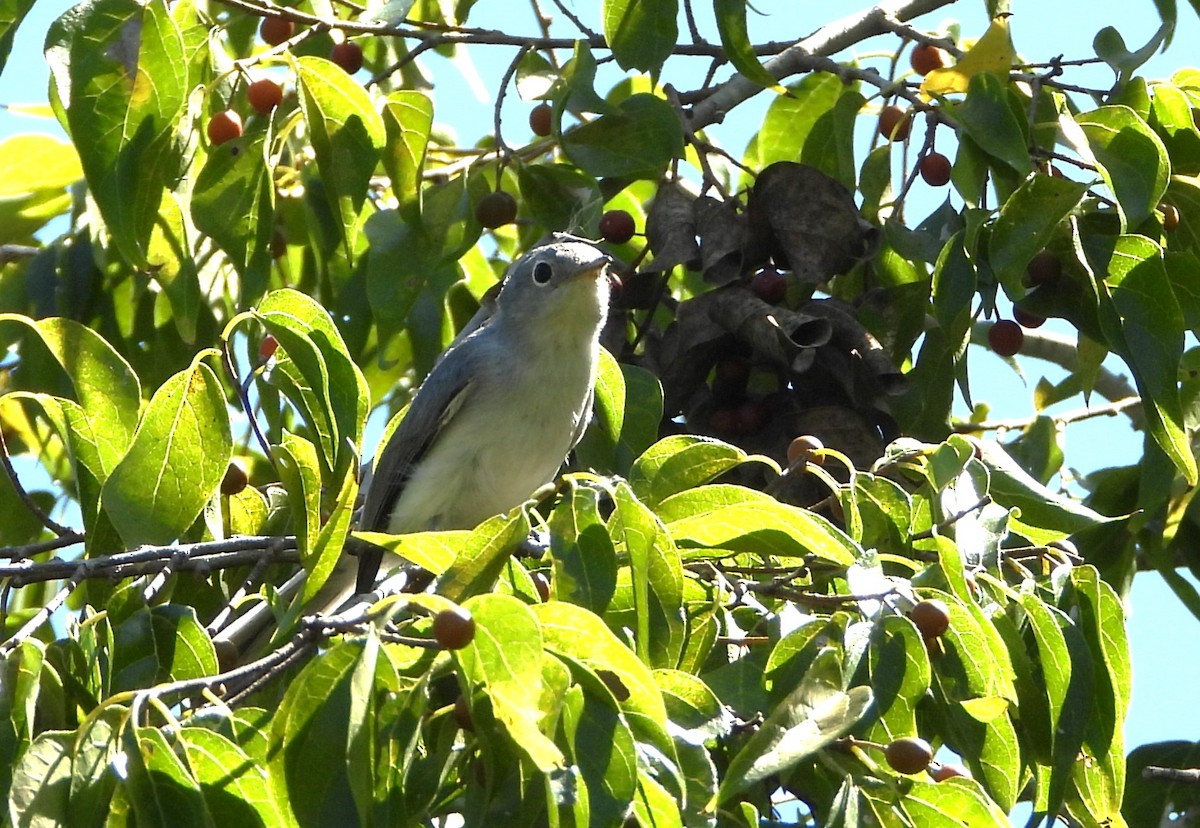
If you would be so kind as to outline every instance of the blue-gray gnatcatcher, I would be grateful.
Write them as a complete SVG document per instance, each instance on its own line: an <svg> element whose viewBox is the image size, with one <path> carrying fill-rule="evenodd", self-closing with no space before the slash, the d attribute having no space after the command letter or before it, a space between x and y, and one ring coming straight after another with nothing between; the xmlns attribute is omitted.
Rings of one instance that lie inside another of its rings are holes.
<svg viewBox="0 0 1200 828"><path fill-rule="evenodd" d="M588 424L599 352L599 336L606 318L610 292L607 255L589 243L557 233L551 243L532 249L510 267L491 312L482 309L442 356L419 389L402 420L377 456L358 525L360 530L396 533L470 528L525 501L538 488L551 481ZM325 585L306 606L325 612L341 611L350 596L371 591L386 553L380 547L368 546L359 553L356 584L353 557L343 554ZM241 647L261 632L269 608L260 604L217 635ZM293 594L302 585L303 572L280 588L280 594ZM400 563L399 557L387 552L389 562Z"/></svg>
<svg viewBox="0 0 1200 828"><path fill-rule="evenodd" d="M551 243L532 249L510 267L489 318L451 344L420 387L405 416L377 457L357 528L396 534L418 531L470 528L525 501L536 489L551 481L585 430L590 414L601 330L606 319L610 290L606 269L610 260L598 247L558 233ZM383 551L373 546L360 553L356 591L367 592L374 586Z"/></svg>

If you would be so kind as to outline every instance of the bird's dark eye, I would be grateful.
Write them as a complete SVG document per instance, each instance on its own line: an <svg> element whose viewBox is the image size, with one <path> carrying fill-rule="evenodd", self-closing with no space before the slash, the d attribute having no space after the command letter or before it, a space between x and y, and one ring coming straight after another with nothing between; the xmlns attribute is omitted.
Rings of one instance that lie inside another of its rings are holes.
<svg viewBox="0 0 1200 828"><path fill-rule="evenodd" d="M536 284L545 285L551 280L553 274L553 270L550 264L544 261L536 263L533 270L533 278Z"/></svg>

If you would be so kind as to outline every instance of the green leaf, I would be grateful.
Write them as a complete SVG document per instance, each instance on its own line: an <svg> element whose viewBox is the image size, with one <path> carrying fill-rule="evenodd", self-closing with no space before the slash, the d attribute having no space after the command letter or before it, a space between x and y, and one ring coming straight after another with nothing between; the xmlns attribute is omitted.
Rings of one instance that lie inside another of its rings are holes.
<svg viewBox="0 0 1200 828"><path fill-rule="evenodd" d="M648 370L617 362L607 350L601 349L593 402L595 419L576 448L578 463L582 467L619 474L627 474L637 458L656 440L663 411L662 387L656 376Z"/></svg>
<svg viewBox="0 0 1200 828"><path fill-rule="evenodd" d="M1044 486L1031 476L1004 451L1003 447L993 441L980 441L984 462L989 471L989 493L996 502L1006 507L1020 509L1020 517L1011 519L1010 526L1033 543L1045 544L1112 521L1074 500Z"/></svg>
<svg viewBox="0 0 1200 828"><path fill-rule="evenodd" d="M1130 108L1123 106L1104 106L1075 116L1075 120L1082 128L1105 183L1112 192L1125 227L1135 227L1150 217L1165 192L1171 169L1170 161L1163 143L1148 125Z"/></svg>
<svg viewBox="0 0 1200 828"><path fill-rule="evenodd" d="M266 769L233 741L220 734L201 727L184 727L179 730L179 741L188 764L200 788L207 811L211 816L213 825L282 825L285 819L270 795Z"/></svg>
<svg viewBox="0 0 1200 828"><path fill-rule="evenodd" d="M193 609L175 603L138 610L115 626L112 633L111 674L111 692L144 688L162 682L192 679L215 674L219 669L213 645L200 624Z"/></svg>
<svg viewBox="0 0 1200 828"><path fill-rule="evenodd" d="M1191 486L1198 480L1196 460L1191 450L1178 389L1178 373L1183 345L1183 318L1167 277L1161 250L1154 242L1142 236L1121 236L1108 264L1108 277L1102 284L1107 286L1113 308L1119 318L1121 343L1109 342L1131 365L1141 396L1148 403L1145 407L1150 433Z"/></svg>
<svg viewBox="0 0 1200 828"><path fill-rule="evenodd" d="M296 820L305 825L334 825L343 823L347 815L357 813L345 761L352 700L352 677L362 651L362 643L344 640L309 662L291 682L270 723L267 753L267 779L275 802L290 809L286 822ZM315 767L323 768L321 773L312 773Z"/></svg>
<svg viewBox="0 0 1200 828"><path fill-rule="evenodd" d="M286 289L269 293L255 310L255 314L276 338L303 379L304 399L292 400L301 408L320 437L323 484L340 489L344 473L357 462L356 447L360 445L368 407L368 391L364 377L350 356L339 331L326 310L314 300L295 290Z"/></svg>
<svg viewBox="0 0 1200 828"><path fill-rule="evenodd" d="M563 702L562 726L573 763L578 769L587 795L579 798L587 805L588 818L578 824L620 824L627 814L637 789L638 775L637 750L630 728L621 718L619 709L576 686L571 688Z"/></svg>
<svg viewBox="0 0 1200 828"><path fill-rule="evenodd" d="M399 90L390 94L382 114L386 135L386 145L381 159L392 182L392 193L402 211L407 205L420 202L421 178L433 120L433 103L430 97L421 92L412 90Z"/></svg>
<svg viewBox="0 0 1200 828"><path fill-rule="evenodd" d="M988 243L989 257L992 269L1010 297L1016 298L1022 296L1026 290L1021 281L1026 268L1033 257L1049 244L1059 223L1076 208L1087 189L1087 185L1035 171L1004 203Z"/></svg>
<svg viewBox="0 0 1200 828"><path fill-rule="evenodd" d="M73 145L49 135L33 133L13 135L0 142L0 198L5 200L39 191L52 190L61 192L81 178L83 174L78 156ZM4 11L0 10L0 30L2 32ZM3 64L3 51L0 47L0 69Z"/></svg>
<svg viewBox="0 0 1200 828"><path fill-rule="evenodd" d="M954 108L954 115L970 138L989 155L1003 162L1020 174L1026 174L1032 170L1027 139L1021 122L1009 104L1007 84L990 72L981 72L971 77L965 101Z"/></svg>
<svg viewBox="0 0 1200 828"><path fill-rule="evenodd" d="M603 614L616 591L617 577L617 561L613 541L600 516L599 498L606 493L598 487L580 484L570 477L566 477L568 490L551 514L549 525L554 574L554 597L585 607L598 614Z"/></svg>
<svg viewBox="0 0 1200 828"><path fill-rule="evenodd" d="M124 735L123 740L128 748L125 755L128 759L126 784L138 825L170 827L174 826L206 828L214 824L205 804L198 784L188 769L172 749L162 731L149 727L139 727L131 725Z"/></svg>
<svg viewBox="0 0 1200 828"><path fill-rule="evenodd" d="M173 376L155 393L142 416L128 452L104 482L101 498L104 509L125 542L131 547L146 543L163 545L180 537L199 515L208 499L214 495L227 469L233 448L228 412L219 380L207 365L196 360L191 367Z"/></svg>
<svg viewBox="0 0 1200 828"><path fill-rule="evenodd" d="M1110 26L1101 29L1094 38L1093 47L1097 55L1117 73L1119 85L1127 83L1138 68L1148 61L1170 36L1174 27L1174 22L1164 22L1146 44L1134 52L1129 52L1122 36L1118 30Z"/></svg>
<svg viewBox="0 0 1200 828"><path fill-rule="evenodd" d="M438 593L452 601L461 602L472 596L492 589L514 549L529 536L530 524L528 516L523 508L518 508L506 515L496 516L486 521L468 535L454 561L440 580Z"/></svg>
<svg viewBox="0 0 1200 828"><path fill-rule="evenodd" d="M714 0L714 13L723 50L727 58L740 73L753 82L780 93L786 93L785 89L759 62L749 38L746 16L747 0Z"/></svg>
<svg viewBox="0 0 1200 828"><path fill-rule="evenodd" d="M1058 812L1064 799L1068 775L1083 740L1082 725L1090 712L1090 700L1086 696L1073 702L1082 702L1084 709L1064 720L1063 714L1072 680L1072 659L1062 627L1070 626L1070 621L1055 609L1047 606L1034 594L1021 594L1020 605L1025 609L1036 644L1041 677L1047 701L1049 716L1049 738L1053 753L1053 765L1050 771L1046 790L1039 790L1039 803L1045 803L1045 811ZM1076 726L1069 729L1065 726L1068 721Z"/></svg>
<svg viewBox="0 0 1200 828"><path fill-rule="evenodd" d="M476 622L475 636L467 647L453 652L466 688L481 687L490 700L494 717L503 727L516 748L543 774L564 767L564 757L558 747L538 729L542 670L542 637L537 620L525 603L511 596L500 594L485 594L473 597L464 604Z"/></svg>
<svg viewBox="0 0 1200 828"><path fill-rule="evenodd" d="M0 73L5 68L6 62L11 50L14 37L19 26L25 16L34 4L34 0L0 0Z"/></svg>
<svg viewBox="0 0 1200 828"><path fill-rule="evenodd" d="M596 178L605 177L653 178L659 175L670 161L683 152L683 135L679 117L668 102L650 93L639 93L626 98L610 111L562 134L560 144L567 157L586 173ZM658 5L662 0L632 4L641 7Z"/></svg>
<svg viewBox="0 0 1200 828"><path fill-rule="evenodd" d="M1200 177L1176 175L1171 178L1166 200L1177 207L1180 213L1180 222L1172 234L1171 248L1182 249L1200 256Z"/></svg>
<svg viewBox="0 0 1200 828"><path fill-rule="evenodd" d="M662 505L660 511L671 535L680 546L697 550L713 549L792 557L803 557L810 554L824 561L843 566L851 565L863 554L854 542L827 520L809 511L782 503L763 493L734 486L708 486L677 494ZM732 492L741 496L740 502L723 503L723 496Z"/></svg>
<svg viewBox="0 0 1200 828"><path fill-rule="evenodd" d="M292 526L301 560L311 580L319 558L315 551L317 537L320 530L320 499L321 495L320 468L316 450L311 441L285 431L280 444L271 447L273 461L280 475L280 481L288 495L292 516Z"/></svg>
<svg viewBox="0 0 1200 828"><path fill-rule="evenodd" d="M1153 86L1152 116L1151 125L1162 140L1170 158L1173 174L1194 175L1200 172L1200 136L1191 115L1191 101L1183 90L1169 83L1158 83Z"/></svg>
<svg viewBox="0 0 1200 828"><path fill-rule="evenodd" d="M197 331L202 314L209 320L212 312L205 302L201 289L195 260L191 257L189 238L191 234L178 195L168 192L160 204L160 217L152 234L147 254L153 269L153 277L162 289L170 306L172 321L182 340L189 345L196 345Z"/></svg>
<svg viewBox="0 0 1200 828"><path fill-rule="evenodd" d="M652 745L669 759L675 755L674 743L668 734L665 702L649 668L623 643L608 628L600 618L583 608L563 602L551 601L529 607L540 623L546 649L580 663L593 671L603 671L614 674L628 695L618 701L637 738Z"/></svg>
<svg viewBox="0 0 1200 828"><path fill-rule="evenodd" d="M364 205L369 181L386 143L386 127L365 89L336 64L323 58L307 56L296 60L295 69L300 100L330 207L341 224L343 241L347 257L353 260L360 226L359 214Z"/></svg>
<svg viewBox="0 0 1200 828"><path fill-rule="evenodd" d="M604 0L604 35L619 66L625 70L637 69L657 77L663 63L675 47L678 36L678 0Z"/></svg>
<svg viewBox="0 0 1200 828"><path fill-rule="evenodd" d="M450 567L471 532L466 530L451 530L410 533L402 535L393 535L376 532L354 532L352 536L392 551L402 558L423 568L436 575L441 575Z"/></svg>
<svg viewBox="0 0 1200 828"><path fill-rule="evenodd" d="M750 456L739 448L714 439L695 435L673 435L659 441L645 451L634 463L629 474L629 482L638 498L653 509L668 497L703 484L748 460ZM755 455L754 460L766 460Z"/></svg>
<svg viewBox="0 0 1200 828"><path fill-rule="evenodd" d="M776 773L785 772L813 753L849 732L872 703L872 689L863 685L843 691L841 684L841 667L838 654L830 648L819 655L800 684L779 704L730 761L716 797L717 802L724 803L736 794Z"/></svg>
<svg viewBox="0 0 1200 828"><path fill-rule="evenodd" d="M788 94L776 96L772 99L758 131L751 139L745 154L745 164L754 169L763 169L777 161L796 161L819 119L835 107L845 89L841 79L832 73L813 72L797 83L790 84L786 87ZM747 187L752 184L753 179L747 177L744 182Z"/></svg>
<svg viewBox="0 0 1200 828"><path fill-rule="evenodd" d="M274 182L266 153L270 137L269 133L258 131L212 148L197 176L191 200L191 215L197 229L209 236L224 252L241 277L240 299L243 306L258 299L268 284L271 261L270 244L273 232L274 198Z"/></svg>
<svg viewBox="0 0 1200 828"><path fill-rule="evenodd" d="M878 618L872 629L868 653L869 684L873 689L878 720L866 734L865 738L885 743L917 732L916 711L917 705L928 693L930 682L930 662L924 641L912 622L899 616L885 615Z"/></svg>
<svg viewBox="0 0 1200 828"><path fill-rule="evenodd" d="M140 384L128 362L99 335L89 328L68 319L53 318L36 321L14 314L2 314L0 320L18 322L28 326L36 333L70 378L83 413L94 434L98 468L92 470L98 474L112 468L126 452L138 422L140 395Z"/></svg>
<svg viewBox="0 0 1200 828"><path fill-rule="evenodd" d="M174 132L186 109L189 90L183 39L163 0L143 4L132 0L94 0L71 9L52 24L46 38L46 53L58 99L66 108L65 125L81 155L80 159L90 190L122 255L135 266L147 266L146 251L165 187L173 187L184 166L183 145Z"/></svg>
<svg viewBox="0 0 1200 828"><path fill-rule="evenodd" d="M946 827L969 826L973 828L1003 828L1012 824L1002 809L983 792L977 783L967 779L952 779L941 783L931 783L913 780L907 787L899 804L913 825Z"/></svg>
<svg viewBox="0 0 1200 828"><path fill-rule="evenodd" d="M678 664L686 634L683 610L683 572L681 556L665 527L649 509L637 500L627 483L618 483L614 496L615 507L610 525L613 538L621 540L629 558L637 622L636 639L638 654L645 663L658 667L673 667Z"/></svg>
<svg viewBox="0 0 1200 828"><path fill-rule="evenodd" d="M858 116L866 101L862 94L855 89L843 88L833 108L822 113L813 124L800 153L799 160L830 176L852 192L856 189L857 171L854 154L854 129Z"/></svg>
<svg viewBox="0 0 1200 828"><path fill-rule="evenodd" d="M9 813L14 825L23 828L70 824L68 804L71 797L72 763L75 747L75 732L50 732L41 733L17 760L12 770L12 784L9 796Z"/></svg>
<svg viewBox="0 0 1200 828"><path fill-rule="evenodd" d="M523 210L549 231L568 231L581 227L592 226L599 220L604 201L595 178L580 171L571 165L557 164L519 165L517 172Z"/></svg>
<svg viewBox="0 0 1200 828"><path fill-rule="evenodd" d="M358 493L358 471L356 463L345 472L341 487L328 515L320 527L310 547L301 551L308 554L301 559L308 575L300 600L303 605L313 598L330 577L342 553L349 531Z"/></svg>

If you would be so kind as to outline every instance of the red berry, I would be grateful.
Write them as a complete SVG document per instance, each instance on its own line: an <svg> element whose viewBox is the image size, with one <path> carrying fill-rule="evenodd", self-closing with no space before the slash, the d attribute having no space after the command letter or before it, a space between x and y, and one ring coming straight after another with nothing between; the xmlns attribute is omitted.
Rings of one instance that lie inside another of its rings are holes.
<svg viewBox="0 0 1200 828"><path fill-rule="evenodd" d="M811 435L802 435L793 439L787 448L787 458L789 465L796 465L799 461L812 462L817 465L824 465L824 455L812 456L814 452L821 451L825 447L820 439Z"/></svg>
<svg viewBox="0 0 1200 828"><path fill-rule="evenodd" d="M1046 318L1037 314L1027 311L1018 306L1014 306L1013 315L1016 322L1024 328L1034 329L1039 327L1046 322Z"/></svg>
<svg viewBox="0 0 1200 828"><path fill-rule="evenodd" d="M1011 320L999 320L988 329L988 339L990 347L994 352L1003 357L1011 357L1018 353L1023 345L1024 335L1023 330L1019 324Z"/></svg>
<svg viewBox="0 0 1200 828"><path fill-rule="evenodd" d="M218 113L211 118L207 126L207 135L211 144L217 146L241 136L243 131L241 118L236 111L228 110Z"/></svg>
<svg viewBox="0 0 1200 828"><path fill-rule="evenodd" d="M265 360L269 359L276 353L279 344L276 338L272 334L268 334L261 340L258 351L260 359Z"/></svg>
<svg viewBox="0 0 1200 828"><path fill-rule="evenodd" d="M952 168L951 163L947 157L937 152L931 152L921 159L919 167L921 176L925 182L931 186L938 187L944 186L950 181Z"/></svg>
<svg viewBox="0 0 1200 828"><path fill-rule="evenodd" d="M543 103L531 109L529 117L529 123L531 131L537 136L544 137L551 135L552 131L552 121L553 111L550 105Z"/></svg>
<svg viewBox="0 0 1200 828"><path fill-rule="evenodd" d="M740 358L727 358L717 362L714 368L714 378L717 383L729 388L744 389L750 374L750 364L747 360Z"/></svg>
<svg viewBox="0 0 1200 828"><path fill-rule="evenodd" d="M930 44L919 44L912 51L910 57L912 68L919 74L923 76L936 69L944 67L946 63L946 53L941 49Z"/></svg>
<svg viewBox="0 0 1200 828"><path fill-rule="evenodd" d="M938 638L948 630L950 623L949 609L945 602L938 599L927 599L919 602L908 612L909 616L918 630L925 639Z"/></svg>
<svg viewBox="0 0 1200 828"><path fill-rule="evenodd" d="M885 757L889 765L896 771L906 774L915 774L927 769L932 759L932 750L928 742L920 738L908 737L895 740L885 747Z"/></svg>
<svg viewBox="0 0 1200 828"><path fill-rule="evenodd" d="M262 78L251 83L247 90L247 99L250 104L259 114L267 115L282 103L283 95L282 88L274 81L268 78Z"/></svg>
<svg viewBox="0 0 1200 828"><path fill-rule="evenodd" d="M965 768L960 765L945 763L941 763L932 768L932 773L935 781L940 783L953 778L971 778L970 772Z"/></svg>
<svg viewBox="0 0 1200 828"><path fill-rule="evenodd" d="M475 217L484 228L493 229L511 223L515 220L518 210L518 206L514 197L505 191L495 191L484 196L476 206Z"/></svg>
<svg viewBox="0 0 1200 828"><path fill-rule="evenodd" d="M730 408L721 408L713 411L709 417L708 425L712 431L723 434L734 434L738 429L738 419L735 410Z"/></svg>
<svg viewBox="0 0 1200 828"><path fill-rule="evenodd" d="M1061 261L1055 252L1045 249L1035 255L1027 266L1025 280L1026 285L1030 287L1053 284L1061 278L1063 270Z"/></svg>
<svg viewBox="0 0 1200 828"><path fill-rule="evenodd" d="M551 585L547 576L541 572L532 572L531 579L537 592L539 599L543 602L549 601L551 597Z"/></svg>
<svg viewBox="0 0 1200 828"><path fill-rule="evenodd" d="M758 272L751 281L750 287L757 297L770 304L777 304L785 299L787 288L786 278L777 270L767 268Z"/></svg>
<svg viewBox="0 0 1200 828"><path fill-rule="evenodd" d="M295 33L295 22L277 17L266 17L260 27L260 37L266 43L273 46L279 45L292 37Z"/></svg>
<svg viewBox="0 0 1200 828"><path fill-rule="evenodd" d="M464 609L460 607L440 611L434 617L432 625L432 636L439 646L445 649L462 649L471 643L475 635L476 623L470 613Z"/></svg>
<svg viewBox="0 0 1200 828"><path fill-rule="evenodd" d="M911 117L909 112L895 105L886 106L881 112L879 123L879 133L889 140L895 142L906 140L911 130Z"/></svg>
<svg viewBox="0 0 1200 828"><path fill-rule="evenodd" d="M634 218L625 210L609 210L602 215L598 225L600 234L603 239L614 244L623 244L629 241L634 235L636 228Z"/></svg>
<svg viewBox="0 0 1200 828"><path fill-rule="evenodd" d="M1178 210L1173 204L1163 203L1159 205L1163 215L1162 224L1163 230L1167 233L1173 232L1178 226L1180 219L1180 214Z"/></svg>
<svg viewBox="0 0 1200 828"><path fill-rule="evenodd" d="M244 465L238 459L232 459L229 464L220 486L220 493L227 496L239 494L247 487L249 480L248 473Z"/></svg>
<svg viewBox="0 0 1200 828"><path fill-rule="evenodd" d="M737 431L744 434L753 434L758 432L766 423L769 417L766 407L760 402L756 400L746 400L738 406L735 412Z"/></svg>
<svg viewBox="0 0 1200 828"><path fill-rule="evenodd" d="M329 59L342 68L349 74L353 74L359 71L363 65L363 56L362 49L355 41L344 41L333 46Z"/></svg>
<svg viewBox="0 0 1200 828"><path fill-rule="evenodd" d="M455 721L461 730L474 733L475 729L466 697L461 695L456 699L453 709L452 714Z"/></svg>

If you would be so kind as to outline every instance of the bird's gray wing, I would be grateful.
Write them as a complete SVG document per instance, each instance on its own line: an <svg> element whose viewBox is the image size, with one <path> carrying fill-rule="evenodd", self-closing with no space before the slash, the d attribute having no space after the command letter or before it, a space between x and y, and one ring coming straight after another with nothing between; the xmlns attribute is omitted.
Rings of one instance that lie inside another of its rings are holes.
<svg viewBox="0 0 1200 828"><path fill-rule="evenodd" d="M471 338L456 345L457 358L450 360L443 359L426 380L383 449L377 456L358 526L361 531L386 531L393 510L414 470L435 442L440 432L472 393L471 368L477 343ZM382 549L370 547L360 552L357 583L358 592L365 592L373 587L382 558Z"/></svg>
<svg viewBox="0 0 1200 828"><path fill-rule="evenodd" d="M581 410L581 414L574 433L571 439L570 449L572 452L582 439L591 421L593 415L594 393L594 384L588 388L586 399Z"/></svg>

